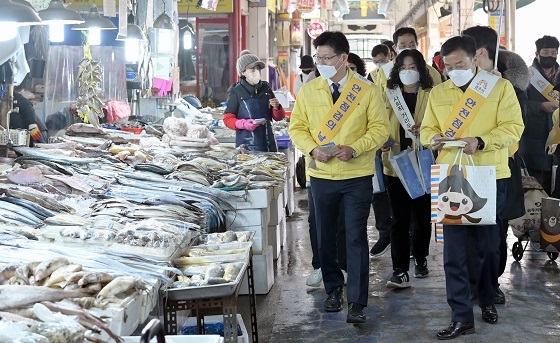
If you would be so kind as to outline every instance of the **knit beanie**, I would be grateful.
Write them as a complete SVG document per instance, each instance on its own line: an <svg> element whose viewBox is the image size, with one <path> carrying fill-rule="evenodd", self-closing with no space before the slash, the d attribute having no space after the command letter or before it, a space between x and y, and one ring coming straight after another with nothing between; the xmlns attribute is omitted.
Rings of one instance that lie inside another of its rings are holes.
<svg viewBox="0 0 560 343"><path fill-rule="evenodd" d="M248 54L252 54L250 50L243 50L240 52L240 56L246 55Z"/></svg>
<svg viewBox="0 0 560 343"><path fill-rule="evenodd" d="M260 61L258 57L254 55L249 53L250 54L241 55L237 61L237 70L239 75L241 75L245 70L251 68L258 67L263 70L265 66L264 62Z"/></svg>

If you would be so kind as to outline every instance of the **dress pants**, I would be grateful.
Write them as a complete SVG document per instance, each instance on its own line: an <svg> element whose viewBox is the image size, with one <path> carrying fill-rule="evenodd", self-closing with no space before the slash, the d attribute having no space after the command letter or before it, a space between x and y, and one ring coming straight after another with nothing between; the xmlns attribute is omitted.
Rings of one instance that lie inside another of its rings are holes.
<svg viewBox="0 0 560 343"><path fill-rule="evenodd" d="M319 269L321 266L320 262L318 238L313 197L310 184L307 188L308 196L308 206L309 214L308 218L310 239L312 251L312 263L313 269ZM340 212L337 220L338 224L337 247L337 254L339 266L342 270L347 271L346 250L346 239L344 217L344 210L342 206L340 206Z"/></svg>
<svg viewBox="0 0 560 343"><path fill-rule="evenodd" d="M338 219L341 205L344 210L344 217L346 232L346 244L348 273L347 288L347 302L356 303L366 306L368 299L369 267L369 252L367 236L367 224L372 198L372 176L368 176L342 180L331 180L311 177L311 186L315 208L319 247L319 252L324 286L327 294L331 293L334 289L344 285L344 278L337 260L337 251Z"/></svg>
<svg viewBox="0 0 560 343"><path fill-rule="evenodd" d="M410 263L410 246L412 248L415 259L420 260L424 260L428 255L431 236L431 210L430 195L426 194L416 199L411 199L398 177L386 176L390 203L393 216L391 231L391 253L394 270L398 269L408 272ZM411 222L414 217L416 225L411 226Z"/></svg>
<svg viewBox="0 0 560 343"><path fill-rule="evenodd" d="M497 285L500 256L501 230L500 225L495 225L444 225L444 268L446 279L447 301L452 310L452 321L463 322L474 322L473 307L470 298L468 246L468 240L473 239L477 258L476 262L477 292L480 306L485 307L493 304ZM506 201L506 180L497 180L496 214L498 223L501 223L501 214Z"/></svg>

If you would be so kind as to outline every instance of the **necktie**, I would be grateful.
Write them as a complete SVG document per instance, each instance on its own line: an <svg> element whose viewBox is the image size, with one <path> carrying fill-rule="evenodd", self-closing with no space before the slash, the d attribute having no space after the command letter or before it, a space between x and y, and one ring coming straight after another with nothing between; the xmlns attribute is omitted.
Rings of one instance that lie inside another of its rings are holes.
<svg viewBox="0 0 560 343"><path fill-rule="evenodd" d="M338 83L334 83L332 84L333 90L332 95L333 99L333 103L336 103L340 95L339 89L339 85Z"/></svg>

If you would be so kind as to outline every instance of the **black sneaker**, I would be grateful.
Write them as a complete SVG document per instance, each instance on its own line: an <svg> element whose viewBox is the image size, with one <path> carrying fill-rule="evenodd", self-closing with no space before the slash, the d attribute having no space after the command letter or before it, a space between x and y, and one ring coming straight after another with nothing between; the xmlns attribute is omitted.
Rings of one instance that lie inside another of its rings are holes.
<svg viewBox="0 0 560 343"><path fill-rule="evenodd" d="M390 239L379 239L370 250L370 255L373 257L377 257L383 255L390 247Z"/></svg>
<svg viewBox="0 0 560 343"><path fill-rule="evenodd" d="M408 273L400 270L395 270L392 276L389 281L387 281L386 287L391 289L402 288L406 288L410 287L409 278L409 277Z"/></svg>
<svg viewBox="0 0 560 343"><path fill-rule="evenodd" d="M428 276L429 272L428 268L427 267L427 261L425 260L422 261L424 262L419 262L419 261L415 259L414 264L415 262L415 268L414 277L417 278L424 278Z"/></svg>

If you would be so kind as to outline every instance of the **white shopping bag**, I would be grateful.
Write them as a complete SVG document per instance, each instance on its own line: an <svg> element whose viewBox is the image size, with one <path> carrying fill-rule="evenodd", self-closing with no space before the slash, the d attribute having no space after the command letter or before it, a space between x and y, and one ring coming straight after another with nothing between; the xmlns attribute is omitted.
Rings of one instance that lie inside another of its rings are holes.
<svg viewBox="0 0 560 343"><path fill-rule="evenodd" d="M491 225L496 224L496 166L475 166L471 156L467 155L467 160L470 165L461 165L461 158L453 164L437 164L431 166L431 201L432 205L431 210L432 223L437 223L453 225ZM459 149L458 157L462 157L462 149Z"/></svg>

